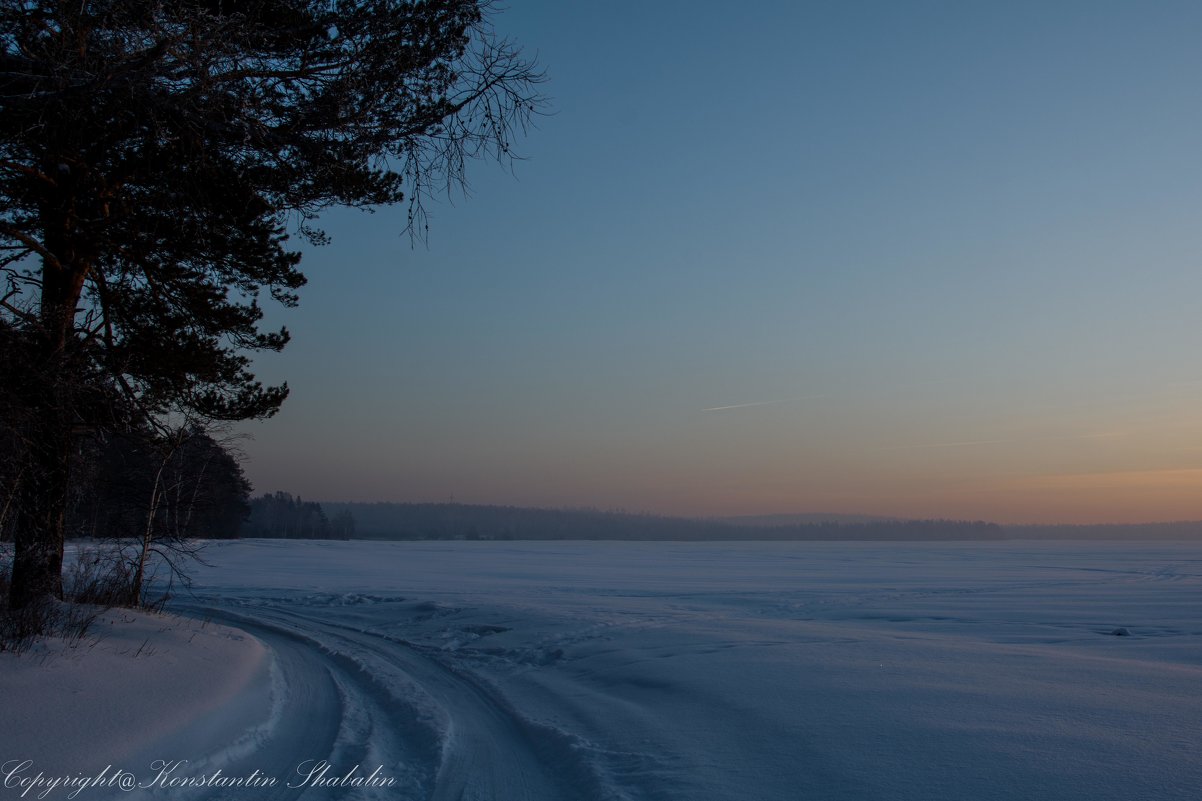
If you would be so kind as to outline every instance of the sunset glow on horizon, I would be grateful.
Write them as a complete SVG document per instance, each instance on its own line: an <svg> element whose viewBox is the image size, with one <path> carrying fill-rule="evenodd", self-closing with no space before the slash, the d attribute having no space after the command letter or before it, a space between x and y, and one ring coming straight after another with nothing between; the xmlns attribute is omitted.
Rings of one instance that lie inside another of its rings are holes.
<svg viewBox="0 0 1202 801"><path fill-rule="evenodd" d="M505 11L503 25L547 67L555 111L522 143L517 175L473 164L471 199L433 208L429 244L410 248L395 212L330 214L323 222L334 244L307 252L302 266L310 279L298 311L268 311L295 336L285 353L255 362L265 380L287 380L293 392L278 418L250 427L248 472L258 491L285 490L316 500L432 501L614 509L703 516L808 512L1054 523L1202 520L1202 192L1201 7L1190 3L802 4L778 2L736 12L719 3L579 6L530 2Z"/></svg>

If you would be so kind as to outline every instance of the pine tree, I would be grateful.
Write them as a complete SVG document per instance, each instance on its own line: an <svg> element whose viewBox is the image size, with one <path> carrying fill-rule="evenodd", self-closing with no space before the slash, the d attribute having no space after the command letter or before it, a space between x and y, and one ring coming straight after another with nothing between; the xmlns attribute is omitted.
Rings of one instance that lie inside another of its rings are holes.
<svg viewBox="0 0 1202 801"><path fill-rule="evenodd" d="M408 202L410 230L423 231L422 198L462 180L467 160L480 155L509 159L511 137L525 127L542 102L536 90L541 77L514 46L491 35L486 0L249 0L84 0L36 2L0 0L0 311L7 336L19 345L20 358L4 359L0 382L11 385L24 464L14 503L16 549L10 598L14 608L61 593L62 542L73 437L100 424L103 392L118 391L149 421L180 415L217 421L272 416L287 394L286 386L262 386L250 372L246 351L281 349L288 341L287 330L261 331L261 295L292 306L304 281L289 234L323 245L327 237L312 224L328 206L370 207Z"/></svg>

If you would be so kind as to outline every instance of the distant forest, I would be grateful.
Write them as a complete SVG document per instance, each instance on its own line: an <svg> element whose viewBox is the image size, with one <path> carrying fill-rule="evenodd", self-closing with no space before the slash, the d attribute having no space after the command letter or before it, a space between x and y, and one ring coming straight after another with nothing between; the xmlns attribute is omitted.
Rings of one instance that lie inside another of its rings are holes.
<svg viewBox="0 0 1202 801"><path fill-rule="evenodd" d="M915 520L862 520L855 522L830 521L757 526L744 519L697 519L583 509L550 509L444 503L322 503L322 507L331 514L349 514L355 522L357 537L368 539L429 540L675 540L704 541L733 540L994 540L1005 538L1000 525L979 521Z"/></svg>
<svg viewBox="0 0 1202 801"><path fill-rule="evenodd" d="M356 536L356 523L350 510L340 509L328 516L320 503L306 502L285 492L277 492L252 499L249 503L249 513L241 528L241 537L256 537L303 539L350 539Z"/></svg>
<svg viewBox="0 0 1202 801"><path fill-rule="evenodd" d="M479 540L668 540L691 541L750 540L987 541L1002 539L1124 541L1202 540L1202 522L1098 525L1000 525L983 521L904 520L852 515L789 514L700 519L585 509L554 509L446 503L317 503L281 491L253 497L234 450L203 428L183 429L167 438L145 428L129 427L125 431L81 438L74 452L65 523L66 536L105 539L147 538L151 543L210 538L257 537L304 539ZM12 540L18 472L15 461L0 459L0 540ZM7 444L0 429L0 451Z"/></svg>
<svg viewBox="0 0 1202 801"><path fill-rule="evenodd" d="M710 518L687 518L591 509L556 509L448 503L339 503L307 501L283 491L254 497L234 454L204 431L190 432L170 450L152 447L152 439L138 434L87 440L76 455L75 484L67 514L67 536L112 539L138 536L150 526L156 538L236 538L439 540L827 541L992 541L1005 539L1123 541L1202 540L1202 522L1077 525L1002 525L981 521L893 519L858 515L789 514ZM11 483L0 463L0 541L12 538Z"/></svg>
<svg viewBox="0 0 1202 801"><path fill-rule="evenodd" d="M1007 538L1016 539L1051 540L1113 540L1117 541L1164 540L1202 540L1202 521L1181 521L1180 522L1125 524L1049 525L1040 524L1028 525L1009 525L1004 527Z"/></svg>
<svg viewBox="0 0 1202 801"><path fill-rule="evenodd" d="M195 539L225 539L241 537L263 537L313 539L350 539L356 535L355 521L348 510L337 510L328 515L319 503L306 501L282 491L251 498L251 487L232 449L203 429L184 429L167 438L146 429L132 427L128 430L81 437L73 453L64 529L66 539L123 540L146 538L155 544ZM11 542L15 532L18 473L15 461L0 459L0 541ZM0 452L8 445L0 429Z"/></svg>
<svg viewBox="0 0 1202 801"><path fill-rule="evenodd" d="M321 503L322 508L330 515L345 515L353 524L355 537L366 539L415 540L662 540L717 541L721 540L814 541L989 541L1013 539L1034 540L1202 540L1202 521L1167 523L1094 525L1006 525L980 521L890 519L851 515L774 515L695 519L588 509L553 509L447 503Z"/></svg>

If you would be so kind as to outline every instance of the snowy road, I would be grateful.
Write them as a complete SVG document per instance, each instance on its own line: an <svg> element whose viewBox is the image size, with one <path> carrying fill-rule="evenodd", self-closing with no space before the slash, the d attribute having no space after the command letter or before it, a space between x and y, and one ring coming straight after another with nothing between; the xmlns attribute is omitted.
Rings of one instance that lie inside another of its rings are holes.
<svg viewBox="0 0 1202 801"><path fill-rule="evenodd" d="M246 630L270 648L274 658L272 689L275 698L268 721L246 738L190 768L189 772L204 774L217 767L229 776L246 776L255 772L282 779L276 786L254 789L255 799L282 801L300 798L346 797L345 791L324 790L304 781L312 761L297 755L306 754L337 764L358 765L374 755L373 749L381 749L399 765L420 764L420 760L405 759L402 717L398 714L400 706L361 665L303 632L303 628L273 621L274 615L250 617L215 608L183 607L178 611ZM195 797L225 798L229 792L218 789ZM411 774L405 777L412 790L422 783Z"/></svg>
<svg viewBox="0 0 1202 801"><path fill-rule="evenodd" d="M254 798L397 798L478 801L904 799L1194 799L1202 788L1202 611L1202 549L1195 545L1031 544L318 543L248 541L217 546L184 611L243 628L268 645L276 656L274 718L214 762L233 775L256 769L286 777L311 760L329 760L332 774L376 769L398 780L394 788L277 787Z"/></svg>
<svg viewBox="0 0 1202 801"><path fill-rule="evenodd" d="M304 787L304 774L296 774L299 754L320 755L336 767L389 764L388 776L397 776L397 767L407 768L401 785L412 797L442 801L462 799L569 800L597 797L578 786L585 775L571 767L576 758L570 747L521 718L483 685L455 669L433 650L336 622L337 618L311 609L305 613L278 605L249 616L214 608L182 608L184 612L242 628L269 645L279 657L281 698L279 718L264 746L225 770L230 775L244 775L256 768L269 775L291 776L298 787L281 787L264 799L323 798L321 791ZM341 787L329 797L347 797Z"/></svg>

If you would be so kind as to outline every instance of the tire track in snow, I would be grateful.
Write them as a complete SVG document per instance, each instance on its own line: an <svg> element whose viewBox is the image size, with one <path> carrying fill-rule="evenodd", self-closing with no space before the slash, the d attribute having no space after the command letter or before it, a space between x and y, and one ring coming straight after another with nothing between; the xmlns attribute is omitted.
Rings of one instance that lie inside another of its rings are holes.
<svg viewBox="0 0 1202 801"><path fill-rule="evenodd" d="M360 665L343 654L326 650L321 643L301 631L238 612L212 607L180 607L172 611L210 619L247 631L272 649L276 674L272 718L264 728L202 761L203 774L219 767L225 776L245 776L254 771L279 779L275 787L253 790L256 800L289 801L348 797L348 788L305 786L298 768L302 763L326 759L332 766L328 776L342 776L353 765L361 765L360 776L370 774L381 749L393 758L393 766L406 769L399 782L400 798L425 798L420 766L424 760L411 757L422 748L401 741L422 739L397 724L396 704ZM228 790L215 790L199 798L229 799ZM397 771L389 769L383 774L397 778Z"/></svg>
<svg viewBox="0 0 1202 801"><path fill-rule="evenodd" d="M408 759L419 757L424 764L411 766L427 778L411 797L439 801L594 801L622 796L605 788L576 742L567 734L527 721L487 687L421 647L396 639L274 605L230 612L223 609L203 610L222 622L244 628L275 649L286 671L286 705L307 716L316 703L331 707L318 714L320 739L329 745L309 758L323 758L345 742L346 737L329 731L346 729L340 722L328 720L332 708L344 715L342 702L335 705L326 687L313 691L323 670L330 674L332 686L351 684L351 690L361 695L346 706L368 710L373 746L381 729L393 729L393 750L402 743ZM413 699L405 699L398 672L439 708L443 733L436 753L430 740L409 727L396 725L395 718L412 712ZM295 770L300 744L285 736L278 764L289 772ZM259 768L266 750L247 758ZM376 754L394 764L400 754ZM303 689L300 695L292 690L291 681L299 681ZM277 796L281 799L302 798L300 794Z"/></svg>
<svg viewBox="0 0 1202 801"><path fill-rule="evenodd" d="M274 606L267 613L275 621L289 623L318 636L324 647L351 655L369 670L380 663L399 669L423 689L445 714L445 732L431 801L593 801L617 796L605 792L596 774L587 763L578 746L569 736L526 720L487 687L436 656L429 650L392 637Z"/></svg>

